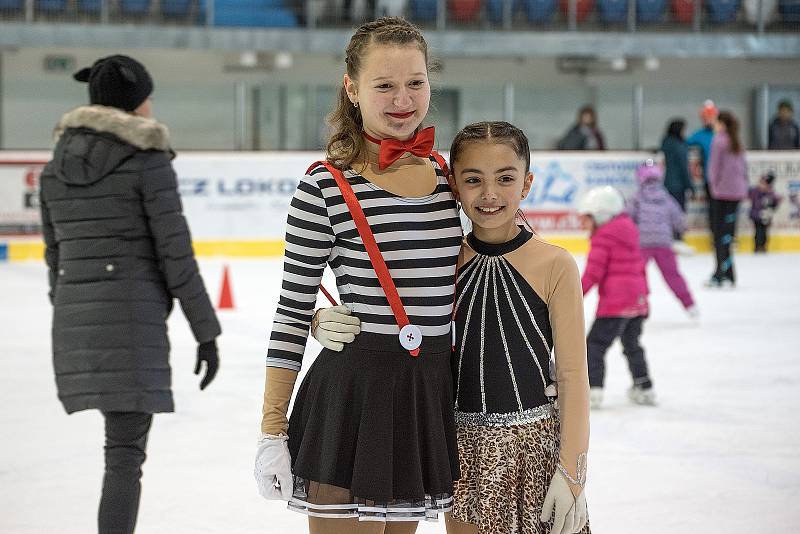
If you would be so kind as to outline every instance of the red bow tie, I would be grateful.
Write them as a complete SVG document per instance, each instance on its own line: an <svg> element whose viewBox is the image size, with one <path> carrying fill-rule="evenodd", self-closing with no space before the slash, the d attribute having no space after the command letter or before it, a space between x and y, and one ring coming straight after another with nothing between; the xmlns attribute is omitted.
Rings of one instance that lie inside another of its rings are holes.
<svg viewBox="0 0 800 534"><path fill-rule="evenodd" d="M383 170L402 157L404 153L408 152L418 157L427 157L430 155L434 145L434 127L431 126L421 130L413 137L406 141L402 141L390 138L380 140L372 137L365 133L363 134L366 139L371 142L380 145L379 154L379 169Z"/></svg>

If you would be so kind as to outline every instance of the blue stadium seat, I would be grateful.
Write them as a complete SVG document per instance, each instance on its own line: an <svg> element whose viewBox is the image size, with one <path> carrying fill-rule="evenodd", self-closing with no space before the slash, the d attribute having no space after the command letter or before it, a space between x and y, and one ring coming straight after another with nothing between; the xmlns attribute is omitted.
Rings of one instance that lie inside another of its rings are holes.
<svg viewBox="0 0 800 534"><path fill-rule="evenodd" d="M778 9L784 22L795 23L800 23L800 0L780 0L779 2Z"/></svg>
<svg viewBox="0 0 800 534"><path fill-rule="evenodd" d="M119 6L121 12L127 15L140 16L148 14L150 7L150 0L120 0Z"/></svg>
<svg viewBox="0 0 800 534"><path fill-rule="evenodd" d="M162 0L160 4L161 8L161 14L167 17L186 17L189 13L191 5L191 0Z"/></svg>
<svg viewBox="0 0 800 534"><path fill-rule="evenodd" d="M435 21L437 17L438 0L410 0L410 13L413 20L422 22L425 21Z"/></svg>
<svg viewBox="0 0 800 534"><path fill-rule="evenodd" d="M713 23L718 24L733 22L736 20L737 13L739 6L739 0L706 0L706 7L708 14L708 20Z"/></svg>
<svg viewBox="0 0 800 534"><path fill-rule="evenodd" d="M40 0L36 2L36 8L40 11L44 11L49 13L62 12L66 10L67 2L66 0Z"/></svg>
<svg viewBox="0 0 800 534"><path fill-rule="evenodd" d="M644 23L653 23L662 21L666 7L666 0L637 0L636 9L637 7L637 20Z"/></svg>
<svg viewBox="0 0 800 534"><path fill-rule="evenodd" d="M88 13L95 14L101 12L102 4L102 0L78 0L77 5L78 11L82 13Z"/></svg>
<svg viewBox="0 0 800 534"><path fill-rule="evenodd" d="M0 10L7 11L15 11L22 10L24 6L24 0L0 0Z"/></svg>
<svg viewBox="0 0 800 534"><path fill-rule="evenodd" d="M214 25L232 27L294 27L298 25L297 17L291 10L284 8L282 0L216 0L214 8Z"/></svg>
<svg viewBox="0 0 800 534"><path fill-rule="evenodd" d="M503 13L505 0L486 0L486 14L491 23L498 24L503 21ZM520 9L521 0L509 0L513 2L512 7L512 15Z"/></svg>
<svg viewBox="0 0 800 534"><path fill-rule="evenodd" d="M628 0L598 0L597 6L599 19L604 23L617 23L626 21L628 14Z"/></svg>
<svg viewBox="0 0 800 534"><path fill-rule="evenodd" d="M556 10L557 4L556 0L523 0L523 3L527 19L530 23L546 23L550 22Z"/></svg>

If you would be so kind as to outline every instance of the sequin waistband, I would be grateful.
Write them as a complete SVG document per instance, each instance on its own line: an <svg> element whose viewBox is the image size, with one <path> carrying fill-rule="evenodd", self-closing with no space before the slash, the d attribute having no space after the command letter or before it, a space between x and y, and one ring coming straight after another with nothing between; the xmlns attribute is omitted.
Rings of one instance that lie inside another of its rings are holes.
<svg viewBox="0 0 800 534"><path fill-rule="evenodd" d="M518 412L502 413L464 412L455 411L455 424L462 425L493 427L504 427L527 424L553 416L556 412L552 404L547 404Z"/></svg>

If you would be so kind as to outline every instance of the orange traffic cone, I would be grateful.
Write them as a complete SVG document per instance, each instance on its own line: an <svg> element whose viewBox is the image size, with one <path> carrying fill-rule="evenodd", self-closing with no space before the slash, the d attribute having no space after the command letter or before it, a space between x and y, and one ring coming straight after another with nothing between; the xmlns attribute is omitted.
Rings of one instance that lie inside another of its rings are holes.
<svg viewBox="0 0 800 534"><path fill-rule="evenodd" d="M228 309L233 309L234 307L232 292L229 276L229 268L225 264L223 272L223 277L219 300L218 307L219 310Z"/></svg>

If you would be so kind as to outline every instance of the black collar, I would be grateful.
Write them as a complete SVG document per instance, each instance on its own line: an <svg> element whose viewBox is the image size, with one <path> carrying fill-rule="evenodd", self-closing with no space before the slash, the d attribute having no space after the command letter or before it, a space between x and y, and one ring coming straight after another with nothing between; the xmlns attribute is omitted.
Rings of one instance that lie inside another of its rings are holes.
<svg viewBox="0 0 800 534"><path fill-rule="evenodd" d="M490 256L500 256L511 252L519 248L523 245L531 238L533 234L520 225L520 231L515 237L508 241L501 243L486 243L475 237L473 233L468 234L467 239L469 246L475 250L478 254Z"/></svg>

